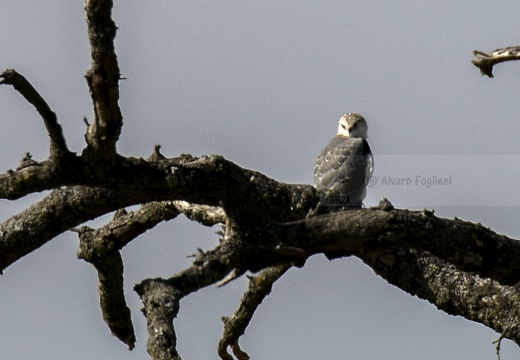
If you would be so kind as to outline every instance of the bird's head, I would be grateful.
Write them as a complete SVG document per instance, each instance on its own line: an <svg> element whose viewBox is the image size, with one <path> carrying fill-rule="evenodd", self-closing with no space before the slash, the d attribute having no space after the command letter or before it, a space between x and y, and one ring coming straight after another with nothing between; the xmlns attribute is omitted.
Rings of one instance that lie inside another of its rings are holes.
<svg viewBox="0 0 520 360"><path fill-rule="evenodd" d="M357 138L367 138L368 125L365 119L358 113L347 113L340 118L339 122L337 135L348 137Z"/></svg>

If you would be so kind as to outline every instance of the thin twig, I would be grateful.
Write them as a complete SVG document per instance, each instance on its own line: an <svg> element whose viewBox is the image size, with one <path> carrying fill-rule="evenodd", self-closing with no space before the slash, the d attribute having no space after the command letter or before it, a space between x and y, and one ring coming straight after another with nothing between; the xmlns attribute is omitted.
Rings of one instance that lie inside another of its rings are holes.
<svg viewBox="0 0 520 360"><path fill-rule="evenodd" d="M233 353L238 360L248 360L249 356L240 347L238 343L239 338L243 335L256 310L266 296L270 294L273 284L295 264L289 263L274 266L264 269L257 275L250 278L248 290L243 295L238 308L231 317L223 317L224 327L224 332L219 342L218 349L219 356L223 360L231 360L233 359L227 350L228 346L232 349Z"/></svg>
<svg viewBox="0 0 520 360"><path fill-rule="evenodd" d="M513 327L514 326L507 326L505 330L502 332L497 340L492 343L494 344L498 344L496 345L496 349L497 359L499 360L501 359L500 355L501 343L502 340L507 337L507 335L509 332Z"/></svg>

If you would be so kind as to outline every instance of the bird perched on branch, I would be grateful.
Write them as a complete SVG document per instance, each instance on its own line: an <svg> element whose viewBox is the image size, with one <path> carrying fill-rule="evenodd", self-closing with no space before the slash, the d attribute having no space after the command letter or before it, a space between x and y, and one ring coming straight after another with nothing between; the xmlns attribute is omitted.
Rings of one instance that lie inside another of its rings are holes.
<svg viewBox="0 0 520 360"><path fill-rule="evenodd" d="M366 121L359 113L347 113L340 118L337 134L331 140L318 156L315 163L314 174L315 186L320 193L319 213L323 213L349 209L359 208L363 206L362 202L366 195L366 187L373 171L373 156L367 140L367 134L368 126Z"/></svg>

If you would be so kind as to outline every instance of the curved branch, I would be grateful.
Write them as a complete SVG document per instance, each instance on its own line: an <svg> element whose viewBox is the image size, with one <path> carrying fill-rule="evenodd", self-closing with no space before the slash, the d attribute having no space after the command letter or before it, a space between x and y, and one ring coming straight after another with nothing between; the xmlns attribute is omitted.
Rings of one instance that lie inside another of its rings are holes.
<svg viewBox="0 0 520 360"><path fill-rule="evenodd" d="M95 263L96 270L98 271L100 304L104 321L109 327L114 335L124 343L132 350L135 346L136 339L131 317L131 312L126 303L123 287L123 260L120 252L116 252L104 258L102 262Z"/></svg>
<svg viewBox="0 0 520 360"><path fill-rule="evenodd" d="M194 216L207 225L216 219L223 220L225 216L221 210L210 207L190 204L183 202L152 202L142 206L138 211L127 213L125 209L117 211L112 222L97 230L84 226L77 230L80 238L80 247L76 256L94 265L98 273L100 302L103 318L111 330L113 335L129 346L130 350L135 346L135 336L129 308L126 303L123 286L123 261L119 251L132 240L161 222L173 219L183 211L190 216Z"/></svg>
<svg viewBox="0 0 520 360"><path fill-rule="evenodd" d="M121 249L138 236L151 229L161 222L175 218L180 212L169 202L152 202L144 205L137 211L133 211L129 213L122 209L116 212L112 221L100 229L94 230L87 227L81 227L78 231L80 235L80 248L78 252L78 257L90 262L94 260L101 259L116 252ZM84 234L89 236L82 236Z"/></svg>
<svg viewBox="0 0 520 360"><path fill-rule="evenodd" d="M116 163L106 168L102 178L87 177L83 181L111 186L119 191L99 188L73 187L54 191L42 201L0 225L0 270L47 242L55 236L97 216L134 204L168 200L182 200L191 203L222 206L228 217L225 237L216 250L199 254L193 266L168 280L180 297L221 280L233 270L235 278L248 270L257 271L321 253L333 258L354 254L359 256L378 249L407 249L426 253L468 274L477 274L491 282L509 307L517 299L512 285L520 281L520 246L518 241L496 234L479 224L438 218L428 211L395 210L388 202L377 208L354 210L302 219L318 200L315 189L307 185L292 185L280 183L260 173L243 168L218 156L195 158L188 156L172 159L163 159L158 156L149 160L120 158ZM504 319L494 321L488 317L499 309L496 303L487 300L480 303L473 314L463 313L464 306L448 308L455 313L483 323L499 331L505 330ZM197 207L178 202L171 216L181 211L202 222L223 220L223 215L199 216ZM418 294L425 283L420 272L416 272L415 282L409 281L407 291ZM441 286L434 289L428 285L431 294L424 292L438 307L444 306L435 299L440 298ZM37 171L40 167L28 158L20 171ZM392 264L396 259L386 253L377 260ZM518 321L517 314L513 312L507 327L515 327ZM122 238L121 247L134 237ZM507 336L515 339L515 331L509 331ZM152 228L158 221L146 225Z"/></svg>
<svg viewBox="0 0 520 360"><path fill-rule="evenodd" d="M503 285L494 280L477 276L471 272L461 271L449 263L425 251L411 249L395 248L389 249L382 248L362 250L356 254L378 274L392 284L409 293L424 299L449 314L462 316L467 319L480 323L491 328L520 345L520 309L518 305L520 301L520 287L517 283L513 286Z"/></svg>
<svg viewBox="0 0 520 360"><path fill-rule="evenodd" d="M15 171L9 170L4 174L0 174L0 198L12 200L18 199L29 194L57 188L67 185L74 185L85 182L88 177L85 173L85 165L83 161L73 153L61 153L61 155L42 162L37 162L32 159L30 154L26 154Z"/></svg>
<svg viewBox="0 0 520 360"><path fill-rule="evenodd" d="M123 286L123 270L124 272L123 260L119 251L115 251L103 257L85 260L93 264L97 271L99 283L98 288L100 303L103 319L110 329L113 335L124 343L132 350L135 346L136 339L131 316L131 312L126 302ZM81 243L92 241L96 239L90 238L88 230L84 229L80 233ZM80 257L79 251L77 256Z"/></svg>
<svg viewBox="0 0 520 360"><path fill-rule="evenodd" d="M52 111L47 103L25 77L18 73L13 69L8 69L1 73L0 74L0 84L6 84L11 85L30 103L34 106L42 118L51 141L50 148L50 154L51 158L69 152L63 133L61 126L57 120L56 114Z"/></svg>
<svg viewBox="0 0 520 360"><path fill-rule="evenodd" d="M222 210L217 208L201 205L194 205L179 201L165 201L163 202L152 202L142 205L140 209L136 211L128 212L123 209L116 212L112 221L101 228L96 230L84 226L77 230L80 235L80 248L78 251L78 257L89 262L96 260L101 259L114 253L121 249L138 236L151 229L161 222L173 219L183 212L188 216L195 219L205 225L210 226L220 223L225 222L225 216Z"/></svg>
<svg viewBox="0 0 520 360"><path fill-rule="evenodd" d="M463 270L476 273L481 276L493 279L503 284L511 285L520 282L520 241L500 235L481 225L457 219L450 220L436 217L429 211L415 211L391 209L374 208L354 210L308 218L304 220L271 226L270 231L277 246L276 251L289 257L298 258L305 258L318 253L323 253L332 258L351 254L361 249L387 246L417 249L430 252L435 256L448 262Z"/></svg>
<svg viewBox="0 0 520 360"><path fill-rule="evenodd" d="M517 306L520 301L520 242L495 233L481 225L455 219L451 220L438 218L428 211L395 210L385 205L383 209L379 208L346 211L273 226L270 231L278 244L274 250L290 258L305 258L314 254L323 253L332 258L354 254L359 257L380 275L406 292L426 299L449 314L459 315L487 326L520 344L520 311Z"/></svg>
<svg viewBox="0 0 520 360"><path fill-rule="evenodd" d="M65 189L55 190L43 199L22 212L12 217L0 224L0 272L19 259L40 247L58 235L82 223L123 207L139 203L143 199L136 198L135 194L119 191L96 188L78 187L70 187Z"/></svg>
<svg viewBox="0 0 520 360"><path fill-rule="evenodd" d="M489 53L485 53L474 49L473 53L475 57L472 61L473 64L480 69L482 75L486 75L491 78L494 78L492 71L494 66L497 64L508 61L520 60L520 46L511 46L513 47L508 47L497 49Z"/></svg>
<svg viewBox="0 0 520 360"><path fill-rule="evenodd" d="M31 166L0 177L0 189L4 189L6 197L11 198L25 190L24 185L31 189L42 189L46 186L60 186L80 183L98 187L75 186L54 191L38 203L0 225L0 270L4 269L15 261L36 249L59 234L94 218L127 206L155 201L182 200L193 203L215 206L223 205L227 214L231 213L243 224L253 220L260 225L278 219L284 221L302 217L317 201L315 189L307 185L292 185L282 184L259 173L241 168L223 157L206 157L185 163L185 157L163 160L156 163L138 159L120 158L120 162L105 169L100 178L95 177L98 173L87 166L64 169L69 171L66 176L60 168L54 173L44 166ZM187 216L195 216L195 209L182 205ZM17 186L13 186L10 177L18 179ZM32 180L24 182L24 176ZM216 213L213 218L220 219Z"/></svg>
<svg viewBox="0 0 520 360"><path fill-rule="evenodd" d="M231 317L223 317L224 327L224 331L218 346L218 352L221 359L226 360L233 360L232 356L226 350L230 346L236 358L240 360L248 360L249 356L241 350L238 342L239 338L243 335L256 310L265 298L270 294L273 284L291 268L294 264L282 264L276 266L270 267L263 270L257 275L249 278L249 285L247 290L240 301L239 307Z"/></svg>

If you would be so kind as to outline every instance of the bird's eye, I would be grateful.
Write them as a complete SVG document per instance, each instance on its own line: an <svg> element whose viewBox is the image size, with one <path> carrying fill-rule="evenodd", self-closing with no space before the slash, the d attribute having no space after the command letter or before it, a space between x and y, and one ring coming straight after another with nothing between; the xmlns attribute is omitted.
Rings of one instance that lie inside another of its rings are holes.
<svg viewBox="0 0 520 360"><path fill-rule="evenodd" d="M341 126L345 131L346 127L344 124L341 124Z"/></svg>

